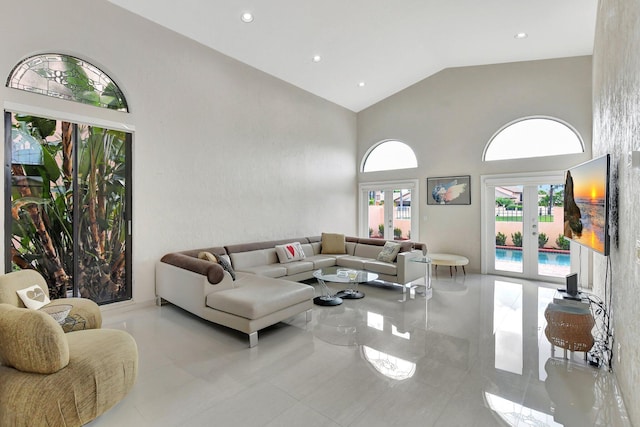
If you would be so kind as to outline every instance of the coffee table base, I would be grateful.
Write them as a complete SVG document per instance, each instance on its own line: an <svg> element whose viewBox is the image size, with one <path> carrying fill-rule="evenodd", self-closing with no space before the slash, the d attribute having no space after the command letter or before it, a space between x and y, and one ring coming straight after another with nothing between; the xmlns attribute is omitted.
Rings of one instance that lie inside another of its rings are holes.
<svg viewBox="0 0 640 427"><path fill-rule="evenodd" d="M324 306L336 306L342 304L343 302L342 298L337 296L328 297L324 296L318 296L320 297L315 297L313 300L314 304Z"/></svg>
<svg viewBox="0 0 640 427"><path fill-rule="evenodd" d="M343 290L336 293L336 296L343 299L359 299L364 298L365 294L359 291L347 290Z"/></svg>

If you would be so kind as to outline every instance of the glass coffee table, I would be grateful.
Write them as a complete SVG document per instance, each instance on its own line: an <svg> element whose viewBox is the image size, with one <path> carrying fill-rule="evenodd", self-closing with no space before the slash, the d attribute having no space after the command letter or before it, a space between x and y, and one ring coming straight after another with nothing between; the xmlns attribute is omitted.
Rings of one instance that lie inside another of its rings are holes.
<svg viewBox="0 0 640 427"><path fill-rule="evenodd" d="M332 266L334 267L327 267L314 271L313 276L316 278L322 289L322 295L318 297L314 298L314 303L318 305L340 305L343 299L358 299L364 297L364 293L358 291L358 284L375 280L378 278L378 274L356 269ZM352 286L333 295L325 282L343 283L352 285Z"/></svg>

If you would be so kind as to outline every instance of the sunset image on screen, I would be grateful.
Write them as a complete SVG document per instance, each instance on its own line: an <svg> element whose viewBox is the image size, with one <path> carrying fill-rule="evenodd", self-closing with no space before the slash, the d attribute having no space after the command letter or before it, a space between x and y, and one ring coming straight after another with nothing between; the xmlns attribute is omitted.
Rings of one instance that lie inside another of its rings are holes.
<svg viewBox="0 0 640 427"><path fill-rule="evenodd" d="M603 200L605 196L606 175L606 171L598 161L578 170L573 171L574 187L574 197L577 199L589 199L593 201L599 200Z"/></svg>
<svg viewBox="0 0 640 427"><path fill-rule="evenodd" d="M607 212L607 193L609 156L604 156L572 168L568 171L567 176L564 212L565 216L565 237L570 239L604 254L608 253Z"/></svg>

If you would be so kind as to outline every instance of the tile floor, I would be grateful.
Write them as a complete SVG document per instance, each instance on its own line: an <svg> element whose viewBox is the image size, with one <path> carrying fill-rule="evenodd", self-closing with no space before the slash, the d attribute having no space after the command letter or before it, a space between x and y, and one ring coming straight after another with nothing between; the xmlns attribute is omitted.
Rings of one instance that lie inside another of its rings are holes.
<svg viewBox="0 0 640 427"><path fill-rule="evenodd" d="M121 403L89 425L93 426L540 426L630 426L613 374L584 365L581 352L564 361L562 350L556 350L554 358L544 332L544 309L553 296L555 286L501 277L469 274L433 279L433 296L428 300L418 294L404 296L398 287L361 285L366 297L360 300L347 300L340 307L314 307L312 321L306 324L304 314L260 332L258 346L249 349L246 335L208 323L171 305L109 310L104 313L104 327L128 330L136 339L139 349L139 378L131 393Z"/></svg>

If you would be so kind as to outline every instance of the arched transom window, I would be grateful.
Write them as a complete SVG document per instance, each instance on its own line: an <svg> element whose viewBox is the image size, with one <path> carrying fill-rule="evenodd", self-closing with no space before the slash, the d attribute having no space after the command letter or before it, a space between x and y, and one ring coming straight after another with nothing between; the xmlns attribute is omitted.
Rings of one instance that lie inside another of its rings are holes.
<svg viewBox="0 0 640 427"><path fill-rule="evenodd" d="M584 145L577 131L567 124L557 119L542 117L531 117L512 122L500 129L491 139L485 149L483 160L487 161L551 156L584 152Z"/></svg>
<svg viewBox="0 0 640 427"><path fill-rule="evenodd" d="M417 167L417 159L413 150L405 143L395 140L388 140L377 144L370 149L364 158L362 166L362 172L368 172L389 170L413 168Z"/></svg>
<svg viewBox="0 0 640 427"><path fill-rule="evenodd" d="M60 54L40 54L28 58L18 63L9 76L6 86L12 88L77 102L115 110L127 112L128 108L126 100L122 92L114 82L102 71L88 62L72 56Z"/></svg>

